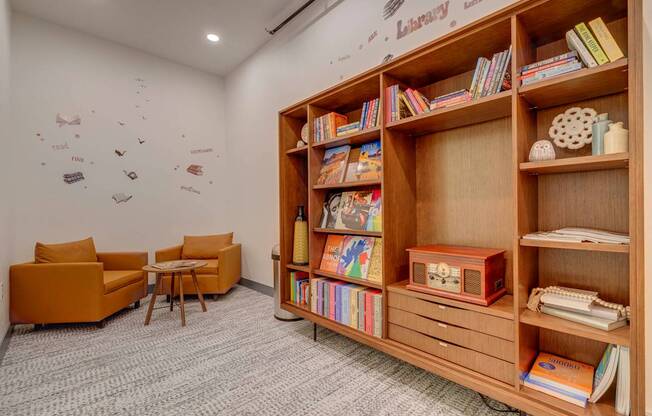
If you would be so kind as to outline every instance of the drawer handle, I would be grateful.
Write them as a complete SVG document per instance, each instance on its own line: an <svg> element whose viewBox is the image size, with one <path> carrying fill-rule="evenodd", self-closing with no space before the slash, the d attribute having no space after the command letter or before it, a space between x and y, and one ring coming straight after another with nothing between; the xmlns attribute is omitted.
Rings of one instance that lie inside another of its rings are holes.
<svg viewBox="0 0 652 416"><path fill-rule="evenodd" d="M437 325L442 328L447 328L447 325L446 325L442 323L438 323Z"/></svg>
<svg viewBox="0 0 652 416"><path fill-rule="evenodd" d="M439 342L439 345L442 347L447 348L448 346L448 344L441 342Z"/></svg>
<svg viewBox="0 0 652 416"><path fill-rule="evenodd" d="M440 305L438 305L438 308L444 310L446 309L446 306Z"/></svg>

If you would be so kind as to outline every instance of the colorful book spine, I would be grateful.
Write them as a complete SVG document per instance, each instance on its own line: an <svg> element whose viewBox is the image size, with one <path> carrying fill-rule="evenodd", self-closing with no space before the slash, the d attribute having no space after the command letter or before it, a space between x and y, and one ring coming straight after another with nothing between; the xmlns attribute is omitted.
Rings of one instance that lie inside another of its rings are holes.
<svg viewBox="0 0 652 416"><path fill-rule="evenodd" d="M494 75L492 78L489 89L487 95L491 95L494 94L496 89L498 85L498 81L500 78L507 52L508 51L503 51L498 54L496 67Z"/></svg>
<svg viewBox="0 0 652 416"><path fill-rule="evenodd" d="M382 294L378 293L373 295L374 303L374 310L373 329L372 334L377 337L382 337Z"/></svg>
<svg viewBox="0 0 652 416"><path fill-rule="evenodd" d="M545 70L570 63L579 62L577 58L576 57L563 60L559 60L555 62L547 64L537 68L522 72L519 79L523 79L539 72Z"/></svg>
<svg viewBox="0 0 652 416"><path fill-rule="evenodd" d="M367 119L367 109L369 104L368 102L364 102L363 104L361 116L361 119L359 123L359 127L360 129L364 129L366 125Z"/></svg>
<svg viewBox="0 0 652 416"><path fill-rule="evenodd" d="M602 65L609 62L609 59L600 45L588 28L585 23L580 23L575 26L575 29L578 35L591 54L599 65Z"/></svg>
<svg viewBox="0 0 652 416"><path fill-rule="evenodd" d="M380 99L378 98L375 100L376 104L374 107L373 122L373 123L372 127L376 127L379 125L378 121L378 117L380 113L381 103Z"/></svg>
<svg viewBox="0 0 652 416"><path fill-rule="evenodd" d="M564 61L578 57L577 51L572 51L547 59L540 61L521 67L520 73L522 74L530 71L540 69L545 69L541 67L543 67L560 61Z"/></svg>
<svg viewBox="0 0 652 416"><path fill-rule="evenodd" d="M568 47L572 50L577 52L579 57L582 61L588 68L592 68L598 65L596 61L591 54L574 30L570 30L566 32L566 39Z"/></svg>
<svg viewBox="0 0 652 416"><path fill-rule="evenodd" d="M488 95L490 85L494 75L497 62L497 54L494 54L491 61L487 75L482 88L481 97Z"/></svg>
<svg viewBox="0 0 652 416"><path fill-rule="evenodd" d="M548 78L557 76L576 71L582 68L582 64L578 62L576 63L568 64L561 66L542 71L538 73L533 77L527 78L522 81L523 85L527 85L541 81Z"/></svg>
<svg viewBox="0 0 652 416"><path fill-rule="evenodd" d="M421 107L417 101L413 91L411 88L407 88L405 92L409 102L414 110L415 113L418 114L422 113Z"/></svg>
<svg viewBox="0 0 652 416"><path fill-rule="evenodd" d="M623 53L602 19L599 17L589 22L589 25L595 37L611 62L613 62L624 57Z"/></svg>
<svg viewBox="0 0 652 416"><path fill-rule="evenodd" d="M469 90L473 95L478 84L478 82L480 71L482 67L484 57L479 57L477 60L475 69L471 85L469 89Z"/></svg>

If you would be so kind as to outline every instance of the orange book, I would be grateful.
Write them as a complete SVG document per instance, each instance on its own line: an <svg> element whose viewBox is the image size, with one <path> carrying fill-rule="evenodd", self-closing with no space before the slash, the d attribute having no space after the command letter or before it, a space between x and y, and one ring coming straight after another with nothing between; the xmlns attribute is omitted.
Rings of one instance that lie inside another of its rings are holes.
<svg viewBox="0 0 652 416"><path fill-rule="evenodd" d="M343 242L345 236L341 235L329 235L326 242L324 249L320 266L320 269L329 272L336 273L337 269L340 259Z"/></svg>
<svg viewBox="0 0 652 416"><path fill-rule="evenodd" d="M547 353L540 352L524 382L527 386L581 406L585 406L586 400L590 397L593 387L594 367L577 361Z"/></svg>

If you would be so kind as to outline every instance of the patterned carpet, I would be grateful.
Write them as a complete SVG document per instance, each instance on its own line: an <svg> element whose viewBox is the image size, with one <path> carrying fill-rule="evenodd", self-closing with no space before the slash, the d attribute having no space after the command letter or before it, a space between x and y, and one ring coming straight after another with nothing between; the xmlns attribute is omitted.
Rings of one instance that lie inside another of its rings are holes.
<svg viewBox="0 0 652 416"><path fill-rule="evenodd" d="M173 314L166 309L154 310L151 326L143 327L146 308L125 311L110 319L104 329L87 326L62 326L33 331L31 326L16 327L0 369L0 415L372 415L475 415L500 415L486 408L476 393L321 328L316 344L312 339L312 324L305 321L286 323L274 319L272 298L238 285L233 291L216 302L208 301L209 312L203 314L197 301L192 299L186 308L187 326L181 329L177 308Z"/></svg>

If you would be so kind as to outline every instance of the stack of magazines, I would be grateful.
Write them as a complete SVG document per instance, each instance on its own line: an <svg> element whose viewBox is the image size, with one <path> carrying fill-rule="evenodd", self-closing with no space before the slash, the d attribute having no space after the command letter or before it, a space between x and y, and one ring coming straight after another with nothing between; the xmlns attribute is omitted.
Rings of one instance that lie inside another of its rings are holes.
<svg viewBox="0 0 652 416"><path fill-rule="evenodd" d="M552 241L559 242L575 242L579 243L584 242L599 243L622 244L630 244L630 238L628 235L619 233L587 228L582 228L569 227L547 232L540 232L530 233L524 236L523 239L530 240Z"/></svg>

